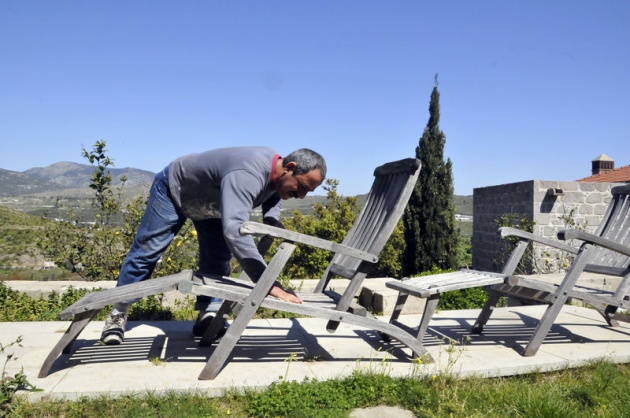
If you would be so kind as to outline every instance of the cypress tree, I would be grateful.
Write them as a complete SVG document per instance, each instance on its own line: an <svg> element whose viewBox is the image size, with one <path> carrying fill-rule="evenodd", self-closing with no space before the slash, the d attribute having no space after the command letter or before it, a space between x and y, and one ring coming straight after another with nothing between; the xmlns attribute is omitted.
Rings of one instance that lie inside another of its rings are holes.
<svg viewBox="0 0 630 418"><path fill-rule="evenodd" d="M455 226L455 211L452 166L450 159L445 162L443 157L446 138L439 126L440 109L437 75L431 96L429 108L430 116L416 150L416 157L420 160L422 165L418 180L403 217L405 232L406 249L402 256L403 274L407 276L413 276L436 267L445 270L457 268L458 233Z"/></svg>

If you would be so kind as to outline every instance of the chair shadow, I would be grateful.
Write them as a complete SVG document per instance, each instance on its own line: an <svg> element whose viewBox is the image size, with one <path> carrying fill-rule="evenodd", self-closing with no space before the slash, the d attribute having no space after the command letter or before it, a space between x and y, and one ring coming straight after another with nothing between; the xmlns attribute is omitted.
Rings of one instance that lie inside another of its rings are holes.
<svg viewBox="0 0 630 418"><path fill-rule="evenodd" d="M58 357L49 371L49 375L66 369L85 364L160 360L170 362L193 362L206 363L219 342L203 347L199 346L200 337L192 337L189 326L178 326L169 321L152 323L163 333L148 337L128 337L119 345L110 346L104 345L97 339L77 339L73 344L71 354L63 354ZM286 328L247 326L247 335L242 335L228 359L228 362L277 362L292 358L298 361L329 360L333 359L328 351L318 343L317 338L306 331L297 320L292 320L291 326ZM134 323L130 321L128 331L143 324Z"/></svg>
<svg viewBox="0 0 630 418"><path fill-rule="evenodd" d="M539 322L540 318L527 315L521 312L510 311L519 318L520 323L514 323L516 318L491 318L485 326L481 334L471 334L472 325L477 318L465 319L457 319L458 325L454 327L452 324L444 325L439 324L442 319L437 318L431 321L430 331L449 339L458 344L474 346L501 345L511 348L522 354L524 347L530 340ZM557 344L577 344L599 342L586 336L588 331L573 332L568 327L572 326L604 328L613 329L604 324L588 324L575 322L575 323L553 324L542 344L547 346ZM442 321L453 321L446 318Z"/></svg>
<svg viewBox="0 0 630 418"><path fill-rule="evenodd" d="M98 363L121 362L128 362L140 360L150 360L154 358L159 358L163 346L166 339L166 335L158 335L151 337L126 338L122 344L110 346L104 345L97 339L77 339L72 346L73 350L70 354L63 354L59 356L53 364L49 372L49 375L78 365Z"/></svg>
<svg viewBox="0 0 630 418"><path fill-rule="evenodd" d="M284 333L278 333L278 328L271 329L266 327L247 326L248 334L242 335L229 356L226 362L277 362L292 358L297 361L307 361L314 358L331 358L330 354L315 341L308 341L300 331L300 327L294 324ZM209 346L203 347L198 345L200 338L185 338L181 339L170 339L164 353L165 361L194 362L206 363L218 345L218 341ZM273 333L265 333L265 331L273 331ZM251 335L252 332L259 335Z"/></svg>
<svg viewBox="0 0 630 418"><path fill-rule="evenodd" d="M413 358L413 354L407 346L395 339L384 340L380 332L372 330L355 330L355 333L364 341L372 347L375 351L388 353L393 357L392 361L401 362L410 362ZM443 345L443 342L439 335L427 332L422 343L425 348L436 346Z"/></svg>
<svg viewBox="0 0 630 418"><path fill-rule="evenodd" d="M158 321L151 324L162 332L150 337L127 337L120 346L103 346L98 339L76 339L71 354L61 354L51 368L49 374L85 364L160 360L170 362L207 362L216 347L216 341L211 347L199 347L200 337L192 338L189 326L168 321ZM360 358L336 355L332 356L320 342L328 341L328 347L331 340L353 338L346 335L328 334L322 321L322 334L308 332L297 319L291 319L290 327L266 327L248 326L246 334L242 335L229 357L227 362L279 362L291 358L297 361L372 361L372 358ZM520 353L533 334L539 318L513 311L521 323L515 323L515 318L491 318L481 334L469 334L476 318L457 318L454 326L452 318L433 318L422 343L428 348L452 344L476 346L490 346L501 345L512 348ZM609 329L627 336L617 341L626 342L630 330L612 328L604 324L587 324L583 323L554 324L544 341L544 345L597 342L586 336L588 330L573 333L566 327L574 325ZM395 340L384 340L378 331L367 329L353 330L358 340L367 344L375 351L389 353L396 361L407 362L413 357L411 351L403 344ZM143 324L132 324L131 329Z"/></svg>
<svg viewBox="0 0 630 418"><path fill-rule="evenodd" d="M515 318L491 318L484 328L482 334L474 334L470 333L476 317L466 318L433 318L424 338L423 345L427 348L452 344L462 346L492 346L501 345L513 349L521 355L532 336L540 318L514 311L510 311L518 318L515 324ZM614 328L605 324L577 322L575 323L553 324L543 343L547 346L562 344L581 344L602 342L600 339L592 339L588 337L588 329L602 328L625 337L617 340L608 338L606 342L627 342L627 337L630 333L627 328ZM395 340L385 341L380 337L380 333L373 331L355 331L376 350L389 352L396 358L408 361L410 350L403 344ZM586 329L577 333L570 330L570 326L588 327ZM452 325L455 319L458 325Z"/></svg>

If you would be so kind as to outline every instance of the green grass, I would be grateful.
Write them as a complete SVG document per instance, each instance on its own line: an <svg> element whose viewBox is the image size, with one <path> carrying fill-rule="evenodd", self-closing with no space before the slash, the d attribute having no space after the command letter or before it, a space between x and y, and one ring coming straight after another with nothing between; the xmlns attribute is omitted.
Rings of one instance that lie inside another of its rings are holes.
<svg viewBox="0 0 630 418"><path fill-rule="evenodd" d="M111 417L317 417L346 417L353 409L384 405L397 406L411 411L418 417L630 417L630 366L598 362L583 368L543 374L539 373L506 378L485 378L456 379L449 376L431 376L424 378L393 378L385 374L356 373L347 378L327 381L307 380L300 382L279 381L262 392L250 391L239 393L233 391L216 398L209 398L200 393L170 393L160 396L151 393L115 398L105 397L75 401L43 401L32 404L20 398L12 403L14 416L43 417L83 417L88 416Z"/></svg>

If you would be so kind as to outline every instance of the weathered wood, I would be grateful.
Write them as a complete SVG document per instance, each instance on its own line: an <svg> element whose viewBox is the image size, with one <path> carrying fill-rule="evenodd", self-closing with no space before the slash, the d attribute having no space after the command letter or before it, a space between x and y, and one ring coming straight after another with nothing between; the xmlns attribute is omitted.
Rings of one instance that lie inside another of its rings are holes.
<svg viewBox="0 0 630 418"><path fill-rule="evenodd" d="M476 271L474 270L462 269L460 271L435 275L418 277L401 281L390 281L386 282L386 287L413 295L422 298L427 298L433 295L466 288L487 286L505 282L508 276L496 273Z"/></svg>
<svg viewBox="0 0 630 418"><path fill-rule="evenodd" d="M256 311L262 304L273 285L275 280L292 254L295 248L294 244L283 243L279 246L278 250L261 276L256 285L246 298L239 314L234 320L219 344L214 351L199 376L199 380L205 380L214 379L223 367L228 357L251 319Z"/></svg>
<svg viewBox="0 0 630 418"><path fill-rule="evenodd" d="M420 161L416 159L409 158L384 164L378 167L374 171L374 177L398 173L413 175L420 167Z"/></svg>
<svg viewBox="0 0 630 418"><path fill-rule="evenodd" d="M594 234L568 229L559 233L557 238L579 240L583 242L579 249L566 244L513 228L500 228L501 237L514 237L518 239L518 243L500 274L467 270L457 272L414 278L400 282L394 281L386 283L388 287L399 291L399 298L390 322L398 324L397 320L408 294L427 299L427 304L417 332L420 342L437 304L440 293L473 287L492 286L489 298L472 328L471 333L481 333L501 295L507 294L549 305L529 341L522 351L525 356L534 355L542 344L563 306L570 298L581 300L594 306L604 317L610 326L615 326L620 315L615 314L618 308L630 308L630 224L630 186L623 186L612 189L613 198L599 226ZM557 285L539 280L512 275L531 241L574 254L575 258L561 283ZM617 289L613 292L576 285L581 273L585 271L603 273L623 277Z"/></svg>
<svg viewBox="0 0 630 418"><path fill-rule="evenodd" d="M583 231L568 229L560 232L562 239L570 240L571 239L578 239L582 241L589 242L597 245L601 247L606 248L629 257L630 257L630 247L623 244L612 241L609 239L603 238Z"/></svg>
<svg viewBox="0 0 630 418"><path fill-rule="evenodd" d="M397 303L390 319L390 323L396 323L406 300L406 295L412 295L423 298L427 298L424 311L419 325L415 332L419 341L422 342L430 321L434 314L441 294L450 291L478 287L485 287L504 283L516 268L528 245L526 241L520 241L515 248L505 265L502 273L484 272L466 269L455 272L420 277L399 281L388 281L385 286L400 291ZM472 330L473 333L480 333L499 299L500 295L491 293L487 302Z"/></svg>
<svg viewBox="0 0 630 418"><path fill-rule="evenodd" d="M612 189L612 199L599 225L593 234L582 231L570 229L558 232L558 238L564 240L573 239L582 241L580 248L573 251L576 256L560 284L556 285L540 280L511 276L506 283L493 286L493 293L515 295L549 305L538 323L530 340L522 351L525 356L534 356L542 344L564 304L570 299L580 300L595 307L611 326L616 326L618 321L622 316L615 313L618 308L630 309L630 302L628 292L630 288L630 186L620 186ZM582 272L594 272L623 278L613 292L576 285ZM487 303L473 328L473 332L480 333L498 299L496 296L491 303ZM565 250L566 248L554 242L537 237L529 233L519 232L515 234L526 242L534 241Z"/></svg>
<svg viewBox="0 0 630 418"><path fill-rule="evenodd" d="M272 226L254 222L244 222L239 230L240 235L255 234L262 234L308 245L338 253L346 254L353 257L375 263L379 260L376 255L367 253L363 251L340 244L288 230Z"/></svg>
<svg viewBox="0 0 630 418"><path fill-rule="evenodd" d="M341 322L372 329L396 339L409 348L414 356L423 358L425 362L432 361L422 343L401 327L379 320L354 303L354 298L366 275L368 265L378 261L378 256L402 215L418 177L420 164L417 159L406 159L378 167L375 171L375 180L362 209L343 242L339 244L318 238L261 224L248 222L242 225L240 233L262 234L290 241L282 243L257 283L227 277L194 275L190 272L93 293L63 312L66 317L74 316L76 323L49 356L42 370L48 371L60 351L66 348L91 319L86 316L108 304L135 299L163 291L176 288L183 293L223 298L225 302L200 341L200 345L209 345L220 328L223 314L231 310L237 315L220 342L212 352L198 379L214 379L219 373L256 310L260 307L275 309L329 320L328 326L331 331ZM334 253L332 260L313 293L297 293L305 303L299 304L282 301L267 295L296 247L292 242L323 248ZM335 273L351 280L345 292L340 296L326 290L328 282ZM269 240L262 247L268 246Z"/></svg>
<svg viewBox="0 0 630 418"><path fill-rule="evenodd" d="M566 291L568 298L577 299L587 301L592 304L613 305L626 309L630 308L629 296L624 292L620 297L616 296L616 292L584 286L574 285L573 288ZM513 276L508 279L507 283L513 287L518 287L545 292L551 295L555 295L558 291L559 285L551 284L541 280ZM541 293L536 293L529 297L522 296L534 300L541 299ZM549 297L544 296L545 302L550 303L554 301L553 296Z"/></svg>
<svg viewBox="0 0 630 418"><path fill-rule="evenodd" d="M409 347L415 355L430 358L421 343L402 329L366 314L365 309L357 309L353 303L367 271L367 263L374 263L400 218L417 180L420 164L416 159L406 159L379 167L375 171L375 180L362 209L350 230L341 244L331 242L310 236L251 222L244 224L239 231L243 234L264 234L295 242L329 250L335 253L313 294L298 293L305 303L295 304L268 297L260 299L260 295L266 295L285 262L277 258L285 255L276 254L264 273L265 281L259 280L252 290L230 284L228 280L204 280L202 284L194 280L190 292L194 294L206 294L237 302L243 308L211 356L206 366L200 375L199 379L213 379L219 372L257 307L266 307L330 320L326 329L334 330L341 321L377 330L393 337ZM342 296L338 300L324 293L329 280L336 273L351 280ZM283 243L285 247L293 244ZM266 289L263 294L260 289Z"/></svg>
<svg viewBox="0 0 630 418"><path fill-rule="evenodd" d="M530 232L520 230L515 228L507 227L502 227L498 229L502 238L514 237L530 242L536 242L542 244L573 254L577 254L579 250L574 247L565 244L561 242L555 241L544 237L538 236Z"/></svg>
<svg viewBox="0 0 630 418"><path fill-rule="evenodd" d="M439 300L441 294L446 292L474 287L480 287L493 285L505 282L509 276L502 274L476 271L474 270L463 269L459 271L434 275L417 277L400 281L390 281L386 283L386 287L399 291L398 299L390 320L390 323L400 326L398 319L408 295L412 295L418 297L427 299L421 320L419 325L414 331L418 342L422 344L431 319L435 313Z"/></svg>
<svg viewBox="0 0 630 418"><path fill-rule="evenodd" d="M500 291L496 289L502 285L495 285L491 290L488 299L474 325L471 332L477 334L481 333L491 314L500 299L500 294L496 294ZM501 273L509 276L509 275L513 274L521 260L530 242L525 236L521 236L522 239L519 240L509 257Z"/></svg>
<svg viewBox="0 0 630 418"><path fill-rule="evenodd" d="M39 372L38 377L43 378L47 376L52 366L60 354L69 354L72 344L87 325L96 315L101 309L88 311L78 313L60 340L51 351L45 360Z"/></svg>
<svg viewBox="0 0 630 418"><path fill-rule="evenodd" d="M178 283L182 281L189 280L192 276L192 271L186 270L176 274L113 288L89 293L69 307L62 311L59 315L61 319L68 319L79 313L102 308L112 304L140 298L156 294L175 289Z"/></svg>

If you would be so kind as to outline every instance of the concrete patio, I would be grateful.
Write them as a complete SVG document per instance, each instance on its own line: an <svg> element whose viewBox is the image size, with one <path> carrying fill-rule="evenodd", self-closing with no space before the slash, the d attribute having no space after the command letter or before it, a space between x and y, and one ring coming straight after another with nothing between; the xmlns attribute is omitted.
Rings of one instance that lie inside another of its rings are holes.
<svg viewBox="0 0 630 418"><path fill-rule="evenodd" d="M432 319L426 346L436 362L432 364L416 364L409 358L407 350L395 342L386 343L375 332L342 324L334 335L325 330L325 320L311 318L255 320L250 323L229 361L214 381L201 381L197 379L213 348L198 346L190 331L192 322L160 321L144 321L130 322L124 343L119 346L103 346L98 343L103 321L91 322L79 337L72 355L60 355L47 378L37 378L39 369L50 351L60 338L70 322L24 322L0 323L0 342L5 346L23 335L22 347L12 346L0 358L3 365L7 354L15 353L17 360L8 361L6 372L11 376L23 368L28 380L43 391L28 393L29 399L78 399L85 396L115 396L119 394L176 391L196 391L217 397L229 389L262 389L281 379L301 381L306 378L321 380L345 377L357 370L388 373L392 376L417 376L449 373L462 377L474 375L488 377L550 371L580 366L601 359L618 363L630 363L630 326L623 324L617 328L609 328L595 310L567 305L536 356L523 358L518 352L533 331L536 321L542 314L544 306L522 306L496 309L482 336L468 334L480 310L441 311ZM420 314L402 316L402 323L418 325Z"/></svg>

